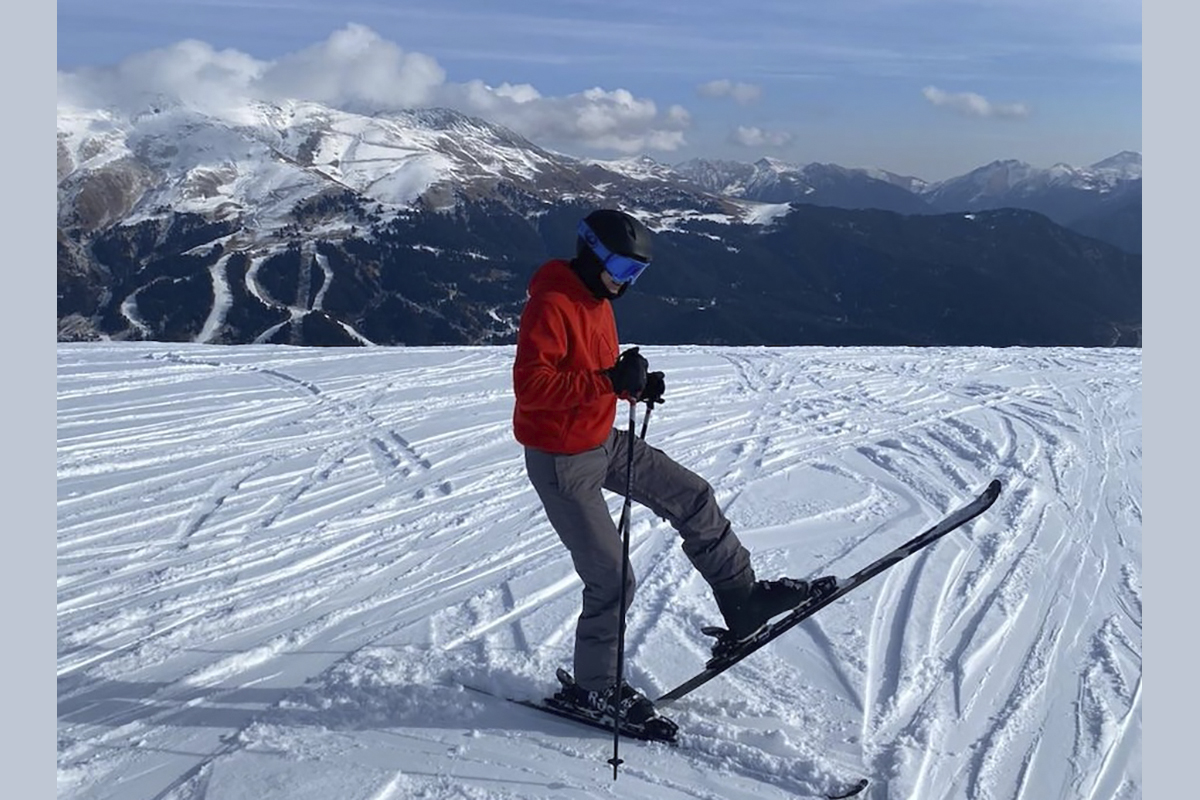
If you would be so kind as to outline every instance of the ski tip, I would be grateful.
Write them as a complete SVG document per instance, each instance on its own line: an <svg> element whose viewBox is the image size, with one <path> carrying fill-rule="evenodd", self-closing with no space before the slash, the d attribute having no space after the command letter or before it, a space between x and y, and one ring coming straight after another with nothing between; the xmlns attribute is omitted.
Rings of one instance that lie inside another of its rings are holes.
<svg viewBox="0 0 1200 800"><path fill-rule="evenodd" d="M716 626L706 626L701 628L701 633L712 637L720 639L728 635L729 631L724 628Z"/></svg>
<svg viewBox="0 0 1200 800"><path fill-rule="evenodd" d="M850 798L858 795L866 789L869 784L869 780L864 777L852 785L841 791L836 793L827 794L826 797L830 800L844 800L844 798Z"/></svg>
<svg viewBox="0 0 1200 800"><path fill-rule="evenodd" d="M986 490L986 493L991 496L997 496L1001 493L1002 485L999 479L993 479L989 484Z"/></svg>

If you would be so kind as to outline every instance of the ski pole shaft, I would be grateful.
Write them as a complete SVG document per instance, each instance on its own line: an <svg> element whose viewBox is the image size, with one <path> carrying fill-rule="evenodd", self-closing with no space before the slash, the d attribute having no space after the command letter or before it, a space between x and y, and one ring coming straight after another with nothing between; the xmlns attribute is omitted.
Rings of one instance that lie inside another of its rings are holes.
<svg viewBox="0 0 1200 800"><path fill-rule="evenodd" d="M647 402L647 409L643 419L643 423L641 429L640 438L645 441L649 419L654 407L654 402Z"/></svg>
<svg viewBox="0 0 1200 800"><path fill-rule="evenodd" d="M620 727L623 715L621 697L623 687L624 651L624 642L626 626L625 613L627 584L630 566L629 561L633 471L633 462L634 438L636 426L636 403L630 401L626 465L627 469L625 498L619 525L623 540L623 546L621 581L621 594L619 610L617 663L614 696L616 707L614 715L613 736L613 755L609 762L613 767L613 780L617 779L619 765L623 763L619 756ZM644 440L649 416L649 409L643 425L641 437Z"/></svg>

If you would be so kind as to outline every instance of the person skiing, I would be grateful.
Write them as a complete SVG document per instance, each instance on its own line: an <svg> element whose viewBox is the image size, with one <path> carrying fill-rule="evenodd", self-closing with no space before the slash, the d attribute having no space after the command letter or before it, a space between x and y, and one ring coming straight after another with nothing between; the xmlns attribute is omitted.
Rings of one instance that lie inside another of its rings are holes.
<svg viewBox="0 0 1200 800"><path fill-rule="evenodd" d="M624 294L652 262L651 231L637 218L616 209L598 209L587 215L578 225L575 258L547 260L532 276L520 321L513 373L515 439L523 445L527 474L555 531L567 549L584 586L574 642L574 684L566 684L559 697L591 711L615 714L619 707L625 721L637 725L658 716L651 701L625 682L617 689L617 659L620 616L628 610L636 584L630 568L621 609L623 546L601 489L626 494L628 447L633 447L631 499L668 521L681 535L682 549L712 590L731 637L739 641L751 637L773 617L794 608L811 593L836 587L836 578L822 578L812 583L798 579L757 580L748 552L719 507L711 484L661 451L614 427L617 401L663 403L664 372L648 370L648 362L635 346L620 353L612 302Z"/></svg>

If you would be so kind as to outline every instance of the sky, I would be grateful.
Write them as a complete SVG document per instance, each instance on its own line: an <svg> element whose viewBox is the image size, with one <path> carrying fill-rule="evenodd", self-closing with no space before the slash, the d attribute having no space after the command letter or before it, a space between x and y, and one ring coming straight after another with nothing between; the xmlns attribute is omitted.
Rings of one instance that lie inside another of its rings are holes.
<svg viewBox="0 0 1200 800"><path fill-rule="evenodd" d="M524 473L521 450L511 437L511 347L340 349L106 342L56 345L57 797L61 800L263 800L655 797L665 799L807 797L862 774L874 782L869 798L1123 800L1142 797L1142 350L1108 349L642 347L652 366L666 372L666 398L647 425L647 440L710 481L761 577L850 574L902 543L998 478L1005 491L984 516L862 586L670 708L682 731L678 747L627 742L614 786L610 736L464 689L466 683L509 696L535 698L553 689L555 667L568 666L581 586ZM639 582L626 637L628 679L654 697L700 669L717 607L665 521L634 505L630 559ZM1155 704L1187 702L1186 684Z"/></svg>
<svg viewBox="0 0 1200 800"><path fill-rule="evenodd" d="M62 0L57 5L58 99L83 97L117 105L140 93L214 98L299 96L341 106L449 105L506 124L539 144L574 155L607 159L642 153L669 164L700 156L748 161L768 156L799 163L830 162L849 167L878 167L928 180L944 180L999 159L1016 158L1043 168L1060 162L1083 167L1124 150L1142 150L1142 6L1131 0L1065 0L1050 4L1026 0L863 0L820 4L759 0L739 4L570 0L494 4L464 0L330 3L313 0L208 1L114 0L101 4Z"/></svg>

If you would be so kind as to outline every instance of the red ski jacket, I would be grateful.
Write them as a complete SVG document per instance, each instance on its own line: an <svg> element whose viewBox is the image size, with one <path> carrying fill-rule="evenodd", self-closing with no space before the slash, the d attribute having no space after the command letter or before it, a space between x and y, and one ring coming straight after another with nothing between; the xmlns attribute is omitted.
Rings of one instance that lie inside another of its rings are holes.
<svg viewBox="0 0 1200 800"><path fill-rule="evenodd" d="M533 274L528 288L529 298L521 316L513 375L515 402L513 419L515 439L523 445L555 453L574 454L599 446L607 438L615 419L617 397L608 378L601 371L613 366L619 353L615 318L609 301L595 298L565 260L550 260Z"/></svg>

